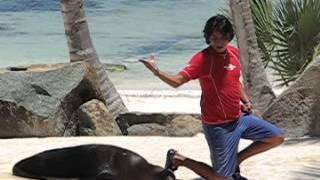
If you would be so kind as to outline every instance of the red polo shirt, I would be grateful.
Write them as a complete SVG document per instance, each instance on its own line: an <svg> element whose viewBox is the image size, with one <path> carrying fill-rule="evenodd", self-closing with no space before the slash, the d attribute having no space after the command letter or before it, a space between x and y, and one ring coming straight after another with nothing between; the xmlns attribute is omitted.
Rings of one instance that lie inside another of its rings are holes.
<svg viewBox="0 0 320 180"><path fill-rule="evenodd" d="M239 60L239 53L238 49L232 46L227 46L227 53L223 55L216 53L209 47L196 54L189 63L179 74L188 80L199 79L200 85L202 90L201 101L200 103L201 107L201 117L203 122L207 124L221 124L237 120L240 115L240 82L241 66Z"/></svg>

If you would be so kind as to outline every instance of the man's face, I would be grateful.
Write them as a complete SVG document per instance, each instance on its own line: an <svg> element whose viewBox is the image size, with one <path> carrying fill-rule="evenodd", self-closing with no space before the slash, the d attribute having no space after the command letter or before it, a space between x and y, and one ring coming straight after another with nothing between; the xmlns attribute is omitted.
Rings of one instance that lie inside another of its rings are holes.
<svg viewBox="0 0 320 180"><path fill-rule="evenodd" d="M210 46L217 52L224 52L226 49L229 42L229 35L225 36L219 32L215 31L214 31L210 37Z"/></svg>

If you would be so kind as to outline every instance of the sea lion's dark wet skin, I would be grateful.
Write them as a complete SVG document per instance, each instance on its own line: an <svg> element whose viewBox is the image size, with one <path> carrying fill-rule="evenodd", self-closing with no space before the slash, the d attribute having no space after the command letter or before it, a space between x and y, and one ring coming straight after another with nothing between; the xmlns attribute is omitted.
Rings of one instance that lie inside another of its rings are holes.
<svg viewBox="0 0 320 180"><path fill-rule="evenodd" d="M149 163L141 156L129 150L114 146L108 145L91 144L89 145L84 145L51 150L40 153L20 161L13 166L13 175L30 178L39 179L70 179L93 180L175 180L174 174L170 171L158 166L153 165Z"/></svg>

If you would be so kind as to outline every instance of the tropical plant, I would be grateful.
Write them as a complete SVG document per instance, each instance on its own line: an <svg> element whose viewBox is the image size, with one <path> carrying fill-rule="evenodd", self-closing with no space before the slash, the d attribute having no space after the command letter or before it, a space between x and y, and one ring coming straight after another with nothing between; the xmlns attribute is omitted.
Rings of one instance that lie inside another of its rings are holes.
<svg viewBox="0 0 320 180"><path fill-rule="evenodd" d="M320 42L320 0L280 0L276 2L272 2L271 0L251 0L251 7L257 35L259 48L261 49L265 66L272 68L277 76L276 81L281 81L280 85L284 85L288 86L290 82L294 81L304 70L312 60L315 52L315 48Z"/></svg>
<svg viewBox="0 0 320 180"><path fill-rule="evenodd" d="M255 30L257 38L257 43L263 54L262 58L264 63L265 63L265 68L268 64L268 63L272 61L271 58L272 57L271 53L274 49L275 47L273 41L272 33L273 21L273 10L271 1L265 0L250 0L251 5L252 17L253 20L255 25Z"/></svg>

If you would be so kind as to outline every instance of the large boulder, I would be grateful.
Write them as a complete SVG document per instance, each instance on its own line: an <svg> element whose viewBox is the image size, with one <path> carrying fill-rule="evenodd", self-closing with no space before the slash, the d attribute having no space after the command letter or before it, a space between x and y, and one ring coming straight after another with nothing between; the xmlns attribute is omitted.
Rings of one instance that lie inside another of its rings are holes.
<svg viewBox="0 0 320 180"><path fill-rule="evenodd" d="M103 100L99 89L96 85L98 80L97 75L91 67L84 63L74 63L47 65L36 65L25 67L2 69L0 71L0 137L4 138L15 137L42 136L52 136L75 135L75 127L77 123L74 117L74 112L84 103L92 99L96 99Z"/></svg>
<svg viewBox="0 0 320 180"><path fill-rule="evenodd" d="M268 120L282 128L283 128L287 136L292 136L292 137L308 135L320 135L320 57L318 57L309 65L299 79L293 84L276 99L263 114L263 118Z"/></svg>
<svg viewBox="0 0 320 180"><path fill-rule="evenodd" d="M87 102L80 106L78 110L78 119L79 127L78 131L80 136L86 135L97 136L103 136L120 135L122 134L119 128L112 115L108 110L103 102L102 102L98 100L94 99L92 100Z"/></svg>
<svg viewBox="0 0 320 180"><path fill-rule="evenodd" d="M132 112L119 115L116 120L120 127L122 131L125 135L145 136L149 135L150 136L193 136L202 131L202 127L200 118L199 114L186 114L164 113L150 113Z"/></svg>
<svg viewBox="0 0 320 180"><path fill-rule="evenodd" d="M195 118L189 115L180 115L175 118L168 124L167 128L170 136L193 136L198 133L201 132L202 132L202 125L201 120Z"/></svg>
<svg viewBox="0 0 320 180"><path fill-rule="evenodd" d="M155 123L144 123L142 124L138 124L130 126L127 130L128 131L128 135L137 136L169 136L168 131L165 126Z"/></svg>

